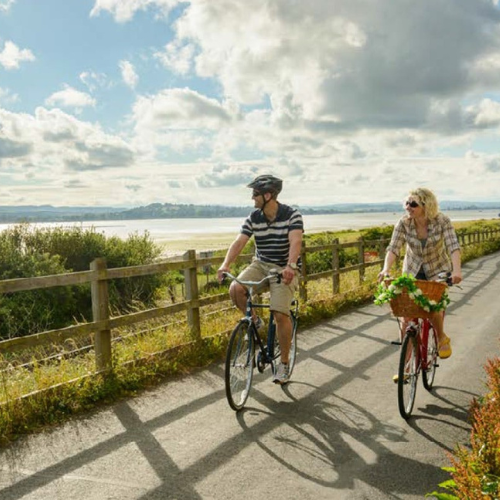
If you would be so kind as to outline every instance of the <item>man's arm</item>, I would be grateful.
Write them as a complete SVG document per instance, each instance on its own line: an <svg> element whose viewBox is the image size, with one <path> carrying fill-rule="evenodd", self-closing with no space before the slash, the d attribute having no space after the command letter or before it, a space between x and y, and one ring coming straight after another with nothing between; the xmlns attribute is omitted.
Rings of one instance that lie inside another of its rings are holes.
<svg viewBox="0 0 500 500"><path fill-rule="evenodd" d="M293 230L289 232L288 238L290 245L288 261L288 264L292 264L296 264L300 256L302 246L303 230ZM288 265L287 265L282 273L283 277L283 281L286 285L291 282L295 275L295 270Z"/></svg>
<svg viewBox="0 0 500 500"><path fill-rule="evenodd" d="M289 239L290 247L289 254L288 263L292 263L296 264L300 256L301 251L302 247L303 231L301 230L293 230L289 232Z"/></svg>
<svg viewBox="0 0 500 500"><path fill-rule="evenodd" d="M217 275L219 282L222 282L224 272L229 272L230 266L236 259L243 249L250 238L244 234L239 234L237 238L233 242L230 246L226 254L224 261L218 270Z"/></svg>

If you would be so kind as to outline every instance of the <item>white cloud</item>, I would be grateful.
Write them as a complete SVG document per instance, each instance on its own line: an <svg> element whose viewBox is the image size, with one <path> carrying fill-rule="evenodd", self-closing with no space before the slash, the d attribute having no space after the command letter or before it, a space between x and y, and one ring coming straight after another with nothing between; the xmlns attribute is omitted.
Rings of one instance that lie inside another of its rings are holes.
<svg viewBox="0 0 500 500"><path fill-rule="evenodd" d="M146 10L153 7L159 9L164 16L168 15L171 9L181 2L183 0L95 0L95 4L91 11L90 16L97 16L103 11L107 11L114 17L117 22L127 22L131 20L137 11Z"/></svg>
<svg viewBox="0 0 500 500"><path fill-rule="evenodd" d="M200 76L219 79L226 95L241 104L265 104L267 97L271 100L277 126L300 126L303 119L307 125L325 133L350 131L362 128L417 128L435 123L428 120L436 102L475 91L478 85L487 83L480 69L480 61L500 49L498 10L481 0L471 1L464 0L436 2L428 0L416 3L408 0L383 6L367 0L354 0L331 3L327 1L283 3L260 0L246 2L198 0L192 1L176 25L179 41L197 44L196 69Z"/></svg>
<svg viewBox="0 0 500 500"><path fill-rule="evenodd" d="M138 128L162 129L211 129L215 130L222 126L229 124L234 117L233 110L214 99L206 97L188 88L182 89L166 89L153 96L142 96L137 99L133 107L134 118Z"/></svg>
<svg viewBox="0 0 500 500"><path fill-rule="evenodd" d="M55 106L59 105L65 107L74 108L78 110L89 106L94 107L96 103L95 99L90 95L88 93L82 92L68 85L64 85L64 89L54 93L45 100L45 104L51 106Z"/></svg>
<svg viewBox="0 0 500 500"><path fill-rule="evenodd" d="M9 89L1 88L0 86L0 105L3 104L9 104L17 102L19 98L18 94L13 94Z"/></svg>
<svg viewBox="0 0 500 500"><path fill-rule="evenodd" d="M3 49L0 53L0 63L5 69L10 70L19 68L21 62L30 61L34 61L35 57L32 52L28 49L21 49L11 41L6 41Z"/></svg>
<svg viewBox="0 0 500 500"><path fill-rule="evenodd" d="M119 64L121 72L122 78L126 85L132 89L136 87L139 78L132 63L123 59Z"/></svg>
<svg viewBox="0 0 500 500"><path fill-rule="evenodd" d="M154 55L161 63L165 67L175 73L183 75L187 74L191 70L195 48L193 44L183 44L178 40L176 40L168 44L167 44L162 52L156 52Z"/></svg>
<svg viewBox="0 0 500 500"><path fill-rule="evenodd" d="M11 6L15 3L15 0L0 0L0 12L3 11L5 12L9 10Z"/></svg>
<svg viewBox="0 0 500 500"><path fill-rule="evenodd" d="M91 71L84 71L79 76L80 80L85 84L88 89L92 92L99 88L104 88L109 87L109 83L106 74L102 73L98 73Z"/></svg>

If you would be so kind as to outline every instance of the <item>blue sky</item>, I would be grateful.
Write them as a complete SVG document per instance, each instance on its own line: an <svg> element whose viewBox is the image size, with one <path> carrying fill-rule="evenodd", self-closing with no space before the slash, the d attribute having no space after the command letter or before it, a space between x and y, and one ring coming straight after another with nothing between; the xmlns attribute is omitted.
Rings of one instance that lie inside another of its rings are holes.
<svg viewBox="0 0 500 500"><path fill-rule="evenodd" d="M500 12L496 0L378 0L312 0L308 2L284 0L67 0L0 0L0 203L4 205L78 205L139 206L155 202L250 205L246 183L258 174L270 172L285 179L282 201L302 205L321 205L345 202L393 201L403 198L409 189L423 185L434 190L440 199L497 201L500 197Z"/></svg>

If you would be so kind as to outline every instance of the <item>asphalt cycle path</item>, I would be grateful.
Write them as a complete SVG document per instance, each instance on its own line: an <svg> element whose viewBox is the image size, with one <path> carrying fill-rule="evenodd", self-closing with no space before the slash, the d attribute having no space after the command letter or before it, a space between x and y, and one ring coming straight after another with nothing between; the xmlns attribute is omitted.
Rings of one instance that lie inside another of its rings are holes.
<svg viewBox="0 0 500 500"><path fill-rule="evenodd" d="M264 499L286 500L301 499L421 499L449 476L440 467L450 465L446 454L469 441L468 408L472 398L485 393L485 361L499 353L500 314L498 304L500 293L500 252L465 265L463 289L451 288L452 303L447 312L446 330L452 339L453 357L440 361L432 394L419 383L413 416L407 423L398 414L396 385L391 381L398 364L398 348L390 343L397 338L397 327L386 306L367 305L299 333L297 363L291 383L283 387L272 384L269 371L256 375L246 408L237 414L230 409L225 398L222 363L166 383L150 391L39 434L21 439L0 452L0 499L5 500L25 499L120 500L166 499L185 500Z"/></svg>

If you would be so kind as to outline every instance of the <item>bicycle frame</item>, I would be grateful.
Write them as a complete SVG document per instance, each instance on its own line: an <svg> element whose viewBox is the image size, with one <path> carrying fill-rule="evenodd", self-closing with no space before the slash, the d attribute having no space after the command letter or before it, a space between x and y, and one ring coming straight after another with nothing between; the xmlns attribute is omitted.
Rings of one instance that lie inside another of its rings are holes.
<svg viewBox="0 0 500 500"><path fill-rule="evenodd" d="M418 348L417 352L418 358L418 371L427 369L428 365L427 360L427 355L429 333L431 328L430 320L426 318L413 318L408 324L403 335L408 335L415 336Z"/></svg>

